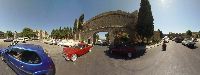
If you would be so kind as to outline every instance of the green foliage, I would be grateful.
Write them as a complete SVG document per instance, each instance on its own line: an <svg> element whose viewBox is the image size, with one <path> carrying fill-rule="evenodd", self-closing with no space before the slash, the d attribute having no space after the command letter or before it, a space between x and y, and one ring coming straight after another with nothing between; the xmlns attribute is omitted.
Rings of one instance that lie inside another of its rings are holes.
<svg viewBox="0 0 200 75"><path fill-rule="evenodd" d="M51 37L57 39L63 39L72 38L73 36L72 35L73 31L72 28L67 27L61 28L61 27L58 29L53 29L51 33Z"/></svg>
<svg viewBox="0 0 200 75"><path fill-rule="evenodd" d="M28 38L35 37L36 36L36 32L33 32L33 30L29 28L24 28L22 32L21 33L22 36L25 37L30 37Z"/></svg>
<svg viewBox="0 0 200 75"><path fill-rule="evenodd" d="M163 38L164 36L161 30L158 29L158 31L160 34L160 38Z"/></svg>
<svg viewBox="0 0 200 75"><path fill-rule="evenodd" d="M7 31L6 33L6 37L10 38L15 36L13 34L11 31Z"/></svg>
<svg viewBox="0 0 200 75"><path fill-rule="evenodd" d="M186 30L186 35L190 37L192 36L192 33L189 29L187 32Z"/></svg>
<svg viewBox="0 0 200 75"><path fill-rule="evenodd" d="M137 23L136 27L138 35L141 37L142 41L144 41L144 38L151 38L153 35L154 30L154 26L153 23L154 25L153 21L154 21L151 10L151 6L148 0L141 0L140 6L141 6L139 10Z"/></svg>
<svg viewBox="0 0 200 75"><path fill-rule="evenodd" d="M108 36L109 38L109 33L105 34L106 39Z"/></svg>
<svg viewBox="0 0 200 75"><path fill-rule="evenodd" d="M83 14L79 17L78 26L79 27L77 27L80 32L83 28L84 16L84 14Z"/></svg>
<svg viewBox="0 0 200 75"><path fill-rule="evenodd" d="M98 34L94 34L93 38L96 38L98 41L100 39Z"/></svg>
<svg viewBox="0 0 200 75"><path fill-rule="evenodd" d="M74 24L74 28L73 26L74 34L77 30L77 19L75 19Z"/></svg>

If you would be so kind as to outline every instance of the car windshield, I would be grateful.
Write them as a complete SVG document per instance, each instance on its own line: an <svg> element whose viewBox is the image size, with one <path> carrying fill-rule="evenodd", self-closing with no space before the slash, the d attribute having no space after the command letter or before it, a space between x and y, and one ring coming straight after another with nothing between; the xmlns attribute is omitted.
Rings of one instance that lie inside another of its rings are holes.
<svg viewBox="0 0 200 75"><path fill-rule="evenodd" d="M80 44L76 45L75 44L74 48L79 48L80 49L84 47L84 45Z"/></svg>

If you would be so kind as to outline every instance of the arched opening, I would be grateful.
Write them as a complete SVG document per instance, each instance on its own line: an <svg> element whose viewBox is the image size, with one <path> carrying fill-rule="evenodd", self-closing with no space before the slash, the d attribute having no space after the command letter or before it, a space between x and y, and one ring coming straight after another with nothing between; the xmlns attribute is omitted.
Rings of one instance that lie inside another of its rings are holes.
<svg viewBox="0 0 200 75"><path fill-rule="evenodd" d="M100 45L104 46L109 44L109 32L95 32L93 35L93 44L96 45Z"/></svg>

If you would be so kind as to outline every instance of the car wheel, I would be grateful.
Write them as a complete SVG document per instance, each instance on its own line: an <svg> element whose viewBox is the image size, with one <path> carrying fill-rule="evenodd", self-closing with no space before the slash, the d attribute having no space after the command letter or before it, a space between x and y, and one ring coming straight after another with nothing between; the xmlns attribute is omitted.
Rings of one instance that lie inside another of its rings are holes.
<svg viewBox="0 0 200 75"><path fill-rule="evenodd" d="M73 55L72 55L71 59L73 62L76 61L77 57L77 55L75 54Z"/></svg>
<svg viewBox="0 0 200 75"><path fill-rule="evenodd" d="M129 52L128 55L129 59L130 58L132 57L132 53Z"/></svg>
<svg viewBox="0 0 200 75"><path fill-rule="evenodd" d="M2 61L6 61L5 60L2 56L1 59Z"/></svg>
<svg viewBox="0 0 200 75"><path fill-rule="evenodd" d="M113 52L114 51L110 50L110 54L113 54Z"/></svg>
<svg viewBox="0 0 200 75"><path fill-rule="evenodd" d="M65 60L69 61L69 58L66 56L64 56Z"/></svg>

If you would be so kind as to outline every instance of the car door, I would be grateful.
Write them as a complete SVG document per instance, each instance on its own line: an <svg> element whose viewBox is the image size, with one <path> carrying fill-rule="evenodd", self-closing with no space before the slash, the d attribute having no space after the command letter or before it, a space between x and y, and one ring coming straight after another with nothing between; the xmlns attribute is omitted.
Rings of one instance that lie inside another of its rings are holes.
<svg viewBox="0 0 200 75"><path fill-rule="evenodd" d="M88 52L89 52L90 48L90 46L89 45L85 45L85 51Z"/></svg>
<svg viewBox="0 0 200 75"><path fill-rule="evenodd" d="M83 54L86 54L88 51L88 47L85 45L84 44L82 50Z"/></svg>
<svg viewBox="0 0 200 75"><path fill-rule="evenodd" d="M14 48L11 49L11 50L5 53L5 54L7 58L6 57L8 65L16 72L19 74L20 73L21 73L19 66L18 68L19 62L19 61L16 57L18 54L18 50L17 50Z"/></svg>
<svg viewBox="0 0 200 75"><path fill-rule="evenodd" d="M74 49L77 55L80 56L84 54L83 51L83 49L81 48L78 48Z"/></svg>
<svg viewBox="0 0 200 75"><path fill-rule="evenodd" d="M79 45L79 48L75 49L78 51L76 51L79 56L84 54L85 53L85 49L84 49L83 45Z"/></svg>
<svg viewBox="0 0 200 75"><path fill-rule="evenodd" d="M39 66L41 62L41 58L37 55L38 54L32 51L23 51L21 54L20 59L18 64L17 62L18 65L17 66L20 70L20 71L26 75L32 75L32 73L31 72L38 68L40 68L40 66Z"/></svg>
<svg viewBox="0 0 200 75"><path fill-rule="evenodd" d="M9 53L10 53L10 50L6 50L4 54L3 52L3 57L8 65L12 67L11 61L10 61L12 58Z"/></svg>

